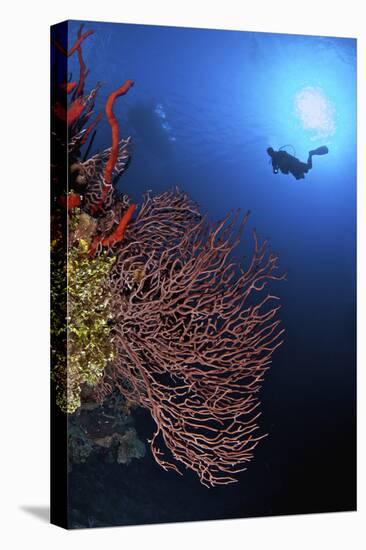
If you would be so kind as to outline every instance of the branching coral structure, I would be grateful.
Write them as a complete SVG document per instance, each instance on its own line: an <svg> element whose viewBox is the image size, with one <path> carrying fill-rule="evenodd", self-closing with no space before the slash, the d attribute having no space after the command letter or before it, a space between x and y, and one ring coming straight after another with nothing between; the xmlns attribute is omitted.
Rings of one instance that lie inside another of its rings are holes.
<svg viewBox="0 0 366 550"><path fill-rule="evenodd" d="M113 339L118 353L98 390L103 393L116 386L132 404L148 408L158 427L151 441L151 450L157 462L164 468L180 472L180 464L195 471L204 485L211 486L235 482L237 473L243 470L252 457L254 448L263 435L258 435L259 400L258 394L264 374L269 367L273 352L282 344L280 322L277 317L279 299L267 291L268 282L285 277L277 274L278 257L268 251L268 242L261 244L253 233L254 248L252 258L246 269L233 256L247 220L247 215L236 230L236 215L232 214L211 228L204 219L198 219L196 206L177 190L162 197L146 198L139 217L129 228L128 239L116 254L116 261L110 275L114 314ZM165 208L166 216L161 216L160 208ZM171 222L175 230L170 230Z"/></svg>

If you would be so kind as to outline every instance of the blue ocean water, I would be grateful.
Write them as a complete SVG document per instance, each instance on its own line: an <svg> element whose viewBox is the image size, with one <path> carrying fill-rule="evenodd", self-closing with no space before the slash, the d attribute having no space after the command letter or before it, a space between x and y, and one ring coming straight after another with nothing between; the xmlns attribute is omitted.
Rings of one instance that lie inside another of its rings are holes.
<svg viewBox="0 0 366 550"><path fill-rule="evenodd" d="M177 185L197 201L212 220L220 219L231 209L251 210L247 233L243 240L243 254L250 254L252 243L250 232L255 227L260 238L269 238L273 249L279 254L281 268L288 273L288 280L274 285L274 292L281 298L285 343L275 354L262 391L262 427L269 435L258 448L256 456L237 485L206 490L190 472L181 477L162 471L150 456L126 466L91 464L87 470L75 469L70 478L75 490L70 507L92 522L112 524L203 519L308 512L347 510L355 508L355 315L356 175L356 43L354 39L100 23L86 23L85 29L93 28L96 32L83 43L83 56L89 72L85 89L91 89L98 80L103 84L96 101L96 112L102 112L108 95L128 78L136 81L133 88L116 102L114 110L120 124L120 135L133 137L132 161L119 186L139 205L147 188L157 194ZM313 169L299 182L290 175L273 174L266 150L270 145L276 150L282 146L305 162L309 150L327 144L329 155L313 157ZM111 145L110 128L105 116L99 125L91 154ZM139 436L149 438L155 425L144 410L135 414ZM80 22L69 23L69 47L74 43ZM78 78L78 63L75 55L69 59L69 71Z"/></svg>

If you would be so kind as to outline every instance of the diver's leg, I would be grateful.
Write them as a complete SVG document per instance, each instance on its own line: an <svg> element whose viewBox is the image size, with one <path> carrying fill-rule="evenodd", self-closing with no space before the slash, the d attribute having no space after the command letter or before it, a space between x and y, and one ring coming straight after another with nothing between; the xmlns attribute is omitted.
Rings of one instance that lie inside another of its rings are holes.
<svg viewBox="0 0 366 550"><path fill-rule="evenodd" d="M310 151L309 154L308 158L307 163L308 170L312 168L312 159L313 151Z"/></svg>

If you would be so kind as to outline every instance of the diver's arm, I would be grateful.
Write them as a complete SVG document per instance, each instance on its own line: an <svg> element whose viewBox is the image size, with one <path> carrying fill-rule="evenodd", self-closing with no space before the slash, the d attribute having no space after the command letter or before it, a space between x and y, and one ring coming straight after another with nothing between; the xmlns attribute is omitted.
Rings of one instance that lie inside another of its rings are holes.
<svg viewBox="0 0 366 550"><path fill-rule="evenodd" d="M273 173L276 174L278 173L279 169L278 156L278 152L273 152L272 157L272 161Z"/></svg>

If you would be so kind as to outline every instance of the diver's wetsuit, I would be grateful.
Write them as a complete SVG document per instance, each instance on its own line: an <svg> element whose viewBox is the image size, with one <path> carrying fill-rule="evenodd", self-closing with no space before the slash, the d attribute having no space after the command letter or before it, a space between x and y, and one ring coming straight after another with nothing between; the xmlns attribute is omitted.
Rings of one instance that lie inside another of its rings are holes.
<svg viewBox="0 0 366 550"><path fill-rule="evenodd" d="M288 174L291 173L297 180L305 178L304 174L308 172L312 167L312 152L310 152L308 158L307 163L301 162L295 157L287 153L286 151L281 150L279 151L274 151L271 155L272 161L273 173L277 174L279 170L284 174Z"/></svg>

